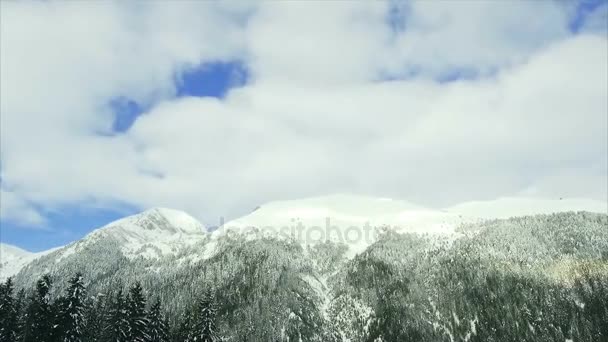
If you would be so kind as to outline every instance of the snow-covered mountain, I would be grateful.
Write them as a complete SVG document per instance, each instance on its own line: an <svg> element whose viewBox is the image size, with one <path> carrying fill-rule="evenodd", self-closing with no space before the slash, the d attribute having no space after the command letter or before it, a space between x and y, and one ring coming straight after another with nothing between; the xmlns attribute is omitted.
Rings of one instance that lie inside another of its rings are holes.
<svg viewBox="0 0 608 342"><path fill-rule="evenodd" d="M389 230L401 233L431 234L437 236L451 236L460 224L476 220L476 218L445 211L427 208L404 201L385 198L377 198L354 195L345 195L341 194L303 199L271 202L261 206L248 215L226 223L215 232L213 238L217 239L227 234L237 234L252 238L263 236L281 236L294 239L306 245L327 241L331 241L346 244L353 253L361 252L375 241L378 230Z"/></svg>
<svg viewBox="0 0 608 342"><path fill-rule="evenodd" d="M90 245L101 241L110 239L118 245L124 255L131 258L139 257L150 258L155 258L165 255L175 254L186 247L203 239L208 233L204 225L191 216L181 211L165 208L152 208L141 213L126 217L110 223L90 233L82 239L67 246L58 251L59 259L63 258L78 252Z"/></svg>
<svg viewBox="0 0 608 342"><path fill-rule="evenodd" d="M0 259L2 259L2 263L7 262L14 260L19 259L33 255L34 253L27 251L15 246L3 243L0 243Z"/></svg>
<svg viewBox="0 0 608 342"><path fill-rule="evenodd" d="M281 236L294 239L305 245L326 241L346 243L352 256L361 252L374 242L379 231L391 231L399 233L413 233L433 236L442 239L451 239L457 236L456 228L465 223L480 222L487 219L496 219L538 214L545 214L570 211L583 211L606 213L608 206L607 202L579 199L547 200L520 198L504 198L488 201L469 202L443 209L432 209L401 200L353 195L338 194L311 198L271 202L261 206L248 215L228 222L213 233L212 239L219 239L225 235L240 235L250 239Z"/></svg>
<svg viewBox="0 0 608 342"><path fill-rule="evenodd" d="M39 257L52 252L52 250L37 253L29 252L18 247L2 243L0 243L0 281L1 281L16 274L27 264Z"/></svg>
<svg viewBox="0 0 608 342"><path fill-rule="evenodd" d="M55 282L51 296L59 296L68 278L81 271L87 281L89 294L102 296L140 281L154 296L162 298L168 316L177 319L189 309L205 289L213 289L222 307L221 329L232 340L366 341L371 336L385 336L393 327L398 334L382 340L407 340L444 341L440 327L450 334L462 330L462 336L478 321L487 324L491 317L503 317L503 302L511 301L512 289L501 287L506 283L516 289L522 281L539 293L553 293L554 287L569 289L578 276L579 265L587 265L594 274L608 274L605 265L608 247L607 217L600 204L592 201L575 206L572 201L553 208L550 201L541 206L528 202L518 205L518 200L468 204L441 210L430 209L402 201L345 195L334 195L299 200L272 202L211 232L191 216L176 210L154 209L111 223L92 232L82 239L29 262L15 277L16 286L32 286L43 274L50 274ZM334 239L331 234L354 234L367 226L380 233L371 239ZM485 221L498 215L509 216L533 213L538 212L578 211L600 211L529 216ZM501 286L490 290L505 296L498 304L478 301L490 296L482 295L493 283ZM401 327L405 324L420 330L427 339L403 337ZM488 307L499 312L487 319L477 315ZM282 231L282 226L299 228L304 235L291 236L292 230ZM466 324L449 323L455 315ZM494 277L490 285L485 282L488 275ZM482 331L494 331L491 325ZM462 300L466 305L453 305ZM520 311L520 301L514 306ZM409 317L405 323L399 317Z"/></svg>
<svg viewBox="0 0 608 342"><path fill-rule="evenodd" d="M25 266L42 256L52 254L55 264L72 255L77 254L97 244L111 244L117 247L123 255L129 258L141 257L146 258L156 258L177 253L198 242L206 237L207 233L205 226L191 216L181 211L164 208L153 208L140 213L117 220L93 231L81 239L65 246L37 253L32 253L10 245L2 244L0 260L0 280L16 274Z"/></svg>
<svg viewBox="0 0 608 342"><path fill-rule="evenodd" d="M472 217L477 217L487 219L497 219L530 215L574 211L584 211L608 214L608 202L588 199L540 199L516 197L504 197L495 200L483 201L473 201L460 204L444 209L448 212L455 213Z"/></svg>
<svg viewBox="0 0 608 342"><path fill-rule="evenodd" d="M153 208L138 214L121 219L95 230L80 240L55 250L38 253L30 253L11 246L3 245L2 266L2 277L13 276L23 267L40 256L52 253L56 263L69 256L83 251L93 245L102 243L115 245L125 257L153 259L182 253L197 246L195 252L181 257L192 261L209 258L217 252L218 242L229 236L253 240L259 238L277 237L296 241L305 246L327 241L345 244L350 251L346 254L351 257L363 251L375 241L379 232L388 230L400 233L413 233L431 236L442 239L451 239L457 236L456 228L464 223L479 222L483 220L570 211L586 211L607 214L608 206L606 202L582 199L547 200L523 198L501 198L496 200L469 202L439 210L424 207L400 200L340 194L301 199L270 202L260 206L248 215L228 222L213 232L209 232L198 220L184 212L165 208Z"/></svg>
<svg viewBox="0 0 608 342"><path fill-rule="evenodd" d="M389 199L349 195L331 195L304 199L273 202L263 205L250 214L227 223L224 227L246 229L252 227L267 228L275 230L284 227L290 227L297 226L300 222L305 228L318 226L325 227L330 219L330 225L344 230L349 227L369 225L374 227L385 226L399 230L421 232L430 231L424 227L418 227L416 223L427 220L430 216L445 218L455 215L448 213L419 206L405 201Z"/></svg>

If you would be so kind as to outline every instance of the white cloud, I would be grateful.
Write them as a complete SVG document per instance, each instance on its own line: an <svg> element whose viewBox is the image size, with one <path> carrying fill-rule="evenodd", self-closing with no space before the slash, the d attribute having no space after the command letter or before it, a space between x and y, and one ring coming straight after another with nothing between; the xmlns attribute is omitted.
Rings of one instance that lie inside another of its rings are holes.
<svg viewBox="0 0 608 342"><path fill-rule="evenodd" d="M1 206L0 207L0 216L4 219L11 220L21 224L36 227L44 227L45 219L37 212L32 208L30 204L13 192L0 189Z"/></svg>
<svg viewBox="0 0 608 342"><path fill-rule="evenodd" d="M438 75L448 73L455 68L475 71L484 74L493 72L495 69L521 62L556 39L564 38L567 34L566 22L568 14L563 5L549 1L510 1L494 2L469 0L454 2L428 1L417 1L400 3L408 14L405 18L406 30L396 38L397 60L393 61L395 66L416 69L423 73Z"/></svg>
<svg viewBox="0 0 608 342"><path fill-rule="evenodd" d="M236 33L241 25L233 16L217 14L238 11L196 2L130 4L119 2L2 2L0 75L1 91L1 126L2 172L3 182L20 191L23 197L46 205L92 198L116 199L111 193L113 187L139 182L139 173L135 167L135 150L121 138L102 138L95 133L110 131L112 119L107 103L115 96L124 96L143 102L156 98L166 98L174 92L173 75L178 70L201 62L238 56L242 46Z"/></svg>
<svg viewBox="0 0 608 342"><path fill-rule="evenodd" d="M324 2L308 1L306 2L268 2L258 10L248 26L247 36L250 49L250 63L256 78L279 80L291 82L320 84L350 82L373 79L382 61L391 32L385 22L385 15L388 8L387 4L380 2L345 1L333 2Z"/></svg>
<svg viewBox="0 0 608 342"><path fill-rule="evenodd" d="M2 180L24 204L20 206L2 204L2 219L27 218L27 202L47 207L84 201L99 203L125 202L140 206L165 206L184 209L212 224L219 215L235 216L269 200L339 192L355 192L397 197L439 206L465 201L526 193L532 196L606 198L607 112L607 38L596 35L566 35L567 14L549 2L527 2L500 5L499 10L477 1L453 8L415 2L406 19L405 32L396 36L384 20L389 6L381 3L341 2L321 7L316 3L266 3L260 8L229 7L192 2L131 4L74 2L30 3L2 3L1 29ZM172 99L174 71L202 61L233 59L244 59L253 75L251 84L232 91L225 100L193 98ZM110 137L93 134L108 129L112 120L106 102L117 94L137 99L165 99L136 121L127 134ZM431 79L454 69L499 70L494 76L439 85ZM413 67L421 69L418 77L392 82L376 82L382 71L398 72ZM242 18L252 16L245 25Z"/></svg>

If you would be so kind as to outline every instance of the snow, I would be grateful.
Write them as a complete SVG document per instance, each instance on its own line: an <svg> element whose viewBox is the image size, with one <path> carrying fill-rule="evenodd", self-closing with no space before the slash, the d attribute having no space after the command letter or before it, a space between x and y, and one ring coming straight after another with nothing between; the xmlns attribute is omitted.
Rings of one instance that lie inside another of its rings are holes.
<svg viewBox="0 0 608 342"><path fill-rule="evenodd" d="M393 224L395 219L406 212L414 212L426 210L423 208L404 201L391 200L349 195L330 195L332 196L317 197L298 200L271 202L262 206L247 216L226 223L223 227L238 227L242 228L253 227L262 227L277 230L283 227L294 227L301 222L305 228L316 227L326 227L328 217L331 225L343 229L353 226L362 226L366 223L370 223L370 225Z"/></svg>
<svg viewBox="0 0 608 342"><path fill-rule="evenodd" d="M539 214L548 214L560 212L575 211L586 211L598 213L608 214L608 202L588 199L573 198L571 199L541 199L517 197L504 197L493 200L485 201L475 201L459 204L445 209L447 212L487 219L501 219L519 216L523 216Z"/></svg>
<svg viewBox="0 0 608 342"><path fill-rule="evenodd" d="M20 270L32 261L55 250L53 249L46 251L35 253L24 250L15 246L3 243L0 243L0 281L2 281L17 274Z"/></svg>
<svg viewBox="0 0 608 342"><path fill-rule="evenodd" d="M157 258L167 255L173 255L197 243L204 245L204 249L195 255L191 255L192 261L209 258L217 251L221 238L228 234L236 234L247 239L256 239L264 237L294 238L304 246L328 240L346 244L349 248L346 256L351 258L363 251L374 242L378 231L390 230L400 233L413 233L433 236L442 241L453 240L459 236L456 230L460 224L498 218L569 211L584 211L608 213L608 202L583 199L539 199L510 197L487 201L467 202L441 210L424 207L400 200L343 194L293 200L276 201L265 204L246 216L232 220L213 232L209 232L200 222L185 212L166 208L153 208L138 214L115 221L90 233L82 239L58 250L56 262L75 253L91 243L110 238L117 240L123 253L130 258ZM33 260L54 250L39 253L32 253L2 243L0 253L0 280L13 275Z"/></svg>
<svg viewBox="0 0 608 342"><path fill-rule="evenodd" d="M402 233L453 235L456 227L467 220L460 215L423 207L405 201L361 196L341 194L295 200L271 202L261 206L250 214L227 223L214 233L215 238L231 233L241 234L248 238L257 238L263 236L279 236L295 238L304 245L312 244L328 240L347 244L350 250L349 257L361 252L375 241L375 236L379 227Z"/></svg>
<svg viewBox="0 0 608 342"><path fill-rule="evenodd" d="M301 278L308 283L318 296L321 301L320 308L320 312L324 319L328 321L328 310L331 302L332 296L330 292L330 288L327 284L327 276L323 276L315 277L309 275L305 275Z"/></svg>
<svg viewBox="0 0 608 342"><path fill-rule="evenodd" d="M0 243L0 260L3 262L25 257L32 255L33 253L22 249L18 247L14 246L8 244Z"/></svg>
<svg viewBox="0 0 608 342"><path fill-rule="evenodd" d="M585 199L565 199L559 200L524 198L502 198L491 201L468 202L444 209L436 209L424 207L405 201L386 198L378 198L355 195L339 194L294 200L277 201L264 204L248 215L228 222L212 234L212 239L216 240L227 234L238 234L248 239L254 239L267 236L293 238L306 245L328 240L345 243L349 246L348 257L352 257L366 249L373 242L379 230L390 230L400 233L411 233L433 236L438 238L452 240L460 236L455 230L462 224L509 217L570 211L586 211L608 213L608 203ZM215 245L212 241L208 252L212 251Z"/></svg>
<svg viewBox="0 0 608 342"><path fill-rule="evenodd" d="M139 232L142 228L146 230L169 231L169 232L189 234L198 234L202 232L207 232L206 228L197 220L185 212L173 209L156 207L149 209L141 213L123 218L110 223L102 228L121 227L130 227Z"/></svg>
<svg viewBox="0 0 608 342"><path fill-rule="evenodd" d="M120 244L123 254L130 258L141 257L151 259L173 254L204 239L207 235L207 230L204 225L188 214L179 210L164 208L152 208L141 213L123 218L108 224L92 232L79 241L67 246L56 260L58 262L64 258L76 253L87 245L103 239L110 238L117 240Z"/></svg>

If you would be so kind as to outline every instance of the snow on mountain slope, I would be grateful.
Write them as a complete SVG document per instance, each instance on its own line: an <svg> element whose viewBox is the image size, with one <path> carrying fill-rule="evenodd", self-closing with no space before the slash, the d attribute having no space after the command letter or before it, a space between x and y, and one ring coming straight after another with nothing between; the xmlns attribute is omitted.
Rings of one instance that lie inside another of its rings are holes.
<svg viewBox="0 0 608 342"><path fill-rule="evenodd" d="M187 213L178 210L165 208L152 208L141 213L123 218L105 225L102 229L108 229L117 227L126 229L131 228L132 232L141 233L142 231L155 231L165 233L199 234L202 232L206 232L206 228L198 221Z"/></svg>
<svg viewBox="0 0 608 342"><path fill-rule="evenodd" d="M497 219L538 214L546 214L571 211L585 211L608 214L608 202L586 199L541 199L527 198L505 197L489 201L476 201L459 204L446 209L447 212L459 214L472 217L477 217L487 219Z"/></svg>
<svg viewBox="0 0 608 342"><path fill-rule="evenodd" d="M19 272L23 267L33 260L37 258L53 251L52 250L36 253L30 252L8 244L0 243L0 281L2 281L9 277L13 276Z"/></svg>
<svg viewBox="0 0 608 342"><path fill-rule="evenodd" d="M186 213L177 210L164 208L154 208L113 222L92 232L80 240L67 246L60 252L61 256L59 260L79 251L88 245L106 239L111 239L118 242L123 253L129 257L135 257L156 258L164 255L177 253L185 246L191 245L207 237L207 230L200 222Z"/></svg>
<svg viewBox="0 0 608 342"><path fill-rule="evenodd" d="M264 236L279 236L295 238L305 245L327 240L347 243L352 253L361 252L374 241L378 229L394 231L400 233L413 233L430 235L441 238L452 239L459 235L456 230L461 224L481 221L488 219L572 211L608 212L608 206L606 202L582 199L545 200L526 198L503 198L493 201L465 203L441 210L422 207L405 201L352 195L331 195L304 199L272 202L259 207L250 214L227 223L213 233L213 241L227 234L238 234L252 239Z"/></svg>
<svg viewBox="0 0 608 342"><path fill-rule="evenodd" d="M388 229L402 233L415 233L447 236L453 234L456 227L468 219L460 215L426 208L403 201L397 200L350 195L332 195L305 199L273 202L263 205L250 214L227 223L212 234L216 239L226 234L241 234L253 238L266 235L292 237L306 245L327 240L346 243L354 253L362 251L374 241L378 228Z"/></svg>
<svg viewBox="0 0 608 342"><path fill-rule="evenodd" d="M390 230L400 233L411 233L431 235L441 240L457 238L456 228L464 223L481 221L487 219L568 211L585 211L608 213L607 202L580 199L546 200L523 198L503 198L492 201L463 203L443 210L430 209L399 200L350 195L330 195L303 199L271 202L261 206L250 214L227 223L211 233L198 221L186 213L174 209L155 208L113 222L92 232L80 240L58 249L52 257L56 262L85 249L92 244L101 243L105 246L118 246L123 254L130 258L144 257L157 259L167 255L175 255L199 243L201 253L193 252L186 257L191 260L204 259L214 254L220 241L227 235L235 234L246 239L256 239L264 236L294 238L305 246L328 240L345 243L349 248L349 257L360 253L375 241L376 235L380 230ZM2 245L0 260L0 279L13 275L34 259L51 252L30 253L8 245Z"/></svg>
<svg viewBox="0 0 608 342"><path fill-rule="evenodd" d="M8 261L14 260L20 258L27 257L34 254L34 253L24 250L18 247L3 243L0 243L0 258L3 262Z"/></svg>

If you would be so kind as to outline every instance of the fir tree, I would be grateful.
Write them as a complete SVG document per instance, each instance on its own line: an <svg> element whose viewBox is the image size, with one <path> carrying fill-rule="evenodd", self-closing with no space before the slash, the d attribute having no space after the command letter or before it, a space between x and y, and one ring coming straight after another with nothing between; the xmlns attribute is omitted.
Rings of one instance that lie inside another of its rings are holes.
<svg viewBox="0 0 608 342"><path fill-rule="evenodd" d="M15 305L15 301L13 297L13 290L14 292L12 278L8 278L4 284L0 284L0 342L16 341L18 326L18 311Z"/></svg>
<svg viewBox="0 0 608 342"><path fill-rule="evenodd" d="M60 330L58 334L60 340L64 342L81 342L84 329L85 319L85 302L86 291L84 285L83 278L81 273L77 273L74 277L69 280L69 284L65 295L62 299L58 308L58 326Z"/></svg>
<svg viewBox="0 0 608 342"><path fill-rule="evenodd" d="M146 301L143 294L143 290L140 283L138 281L130 288L127 303L127 308L129 327L129 331L130 341L135 342L140 342L147 341L148 337L147 333L149 320L148 320L146 312Z"/></svg>
<svg viewBox="0 0 608 342"><path fill-rule="evenodd" d="M54 321L54 317L49 298L49 292L52 285L52 281L48 275L45 275L37 281L36 290L30 299L27 311L27 315L25 323L23 342L35 342L46 341L53 335L52 322Z"/></svg>
<svg viewBox="0 0 608 342"><path fill-rule="evenodd" d="M193 324L194 320L193 317L193 313L190 308L183 313L181 318L178 323L179 324L174 324L175 329L172 334L173 341L186 342L191 342L193 339Z"/></svg>
<svg viewBox="0 0 608 342"><path fill-rule="evenodd" d="M194 329L194 335L192 340L198 342L212 342L219 341L216 326L216 319L217 309L211 292L208 289L201 298L198 304L198 307Z"/></svg>
<svg viewBox="0 0 608 342"><path fill-rule="evenodd" d="M27 314L26 316L26 310L25 306L26 302L26 296L25 291L22 287L19 291L14 302L16 324L15 331L15 341L23 341L23 337Z"/></svg>
<svg viewBox="0 0 608 342"><path fill-rule="evenodd" d="M157 299L150 309L149 315L148 334L150 342L168 342L168 332L167 323L161 309L161 303L160 299Z"/></svg>
<svg viewBox="0 0 608 342"><path fill-rule="evenodd" d="M85 327L82 340L86 342L92 342L103 341L101 332L103 332L104 328L104 321L105 317L104 314L107 307L105 304L107 299L102 295L98 295L93 298L91 303L87 306L85 313Z"/></svg>
<svg viewBox="0 0 608 342"><path fill-rule="evenodd" d="M121 289L119 289L115 296L111 300L108 306L108 311L107 318L105 321L105 327L103 332L104 338L103 340L109 342L129 342L129 320L125 298Z"/></svg>

